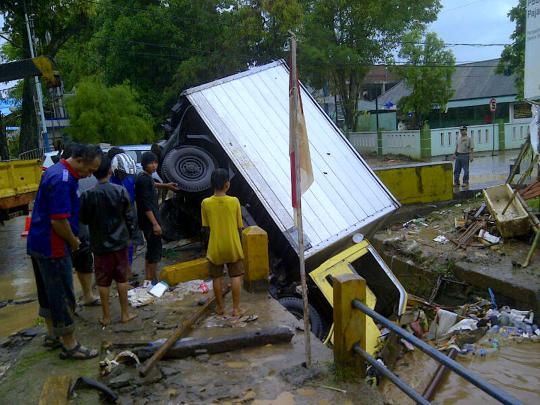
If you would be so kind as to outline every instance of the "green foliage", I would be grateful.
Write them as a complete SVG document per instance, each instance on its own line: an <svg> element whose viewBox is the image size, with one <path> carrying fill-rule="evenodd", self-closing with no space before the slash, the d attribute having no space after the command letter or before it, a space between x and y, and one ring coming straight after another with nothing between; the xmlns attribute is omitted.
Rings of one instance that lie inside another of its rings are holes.
<svg viewBox="0 0 540 405"><path fill-rule="evenodd" d="M519 99L523 99L524 85L525 44L526 34L525 30L526 20L526 0L519 0L519 4L514 7L509 11L508 16L512 22L516 24L514 32L511 34L512 44L506 45L501 55L497 69L497 73L502 74L510 74L515 73L516 77L515 81Z"/></svg>
<svg viewBox="0 0 540 405"><path fill-rule="evenodd" d="M149 142L153 140L154 136L152 129L151 119L146 110L137 100L137 94L127 83L108 87L95 78L88 78L77 85L75 95L68 98L66 103L70 116L70 126L67 131L76 140L92 143L102 143L119 144Z"/></svg>
<svg viewBox="0 0 540 405"><path fill-rule="evenodd" d="M342 104L346 125L349 130L355 130L358 116L358 103L363 79L370 65L386 60L398 46L404 32L417 28L423 28L427 23L434 21L441 6L439 0L394 0L390 1L370 0L315 0L307 2L299 50L299 59L302 71L313 85L319 88L328 81L331 92L338 95Z"/></svg>
<svg viewBox="0 0 540 405"><path fill-rule="evenodd" d="M443 110L453 94L452 85L452 75L455 70L455 59L452 52L444 48L444 42L434 33L430 32L426 34L419 30L413 30L405 35L401 49L399 53L400 58L405 59L408 65L413 66L396 68L397 72L402 76L406 84L412 91L410 95L402 98L399 103L399 108L403 113L414 112L417 126L421 125L422 116L429 114L435 103Z"/></svg>

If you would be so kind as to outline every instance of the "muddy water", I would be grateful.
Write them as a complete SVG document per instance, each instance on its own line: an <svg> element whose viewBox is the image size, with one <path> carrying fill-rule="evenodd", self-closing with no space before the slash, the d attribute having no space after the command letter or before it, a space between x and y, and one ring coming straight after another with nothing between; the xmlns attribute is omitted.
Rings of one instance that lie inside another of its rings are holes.
<svg viewBox="0 0 540 405"><path fill-rule="evenodd" d="M526 404L540 404L540 343L534 343L525 341L521 343L515 342L501 343L500 350L485 357L467 356L458 356L456 360L469 370L475 373L497 387L503 389ZM454 373L450 372L439 387L433 399L433 403L453 405L486 404L496 403L495 400ZM425 389L438 364L424 353L416 351L406 354L397 364L393 371L420 393ZM387 402L392 404L407 405L415 403L390 383L382 382L381 390Z"/></svg>
<svg viewBox="0 0 540 405"><path fill-rule="evenodd" d="M540 400L540 344L528 342L510 344L502 347L500 351L486 358L471 357L459 357L460 362L470 370L480 375L492 384L505 390L526 404L538 404ZM466 383L456 373L451 373L439 390L435 398L438 402L448 404L456 404L490 403L495 401L478 389Z"/></svg>
<svg viewBox="0 0 540 405"><path fill-rule="evenodd" d="M26 239L19 236L24 228L25 217L18 217L6 222L4 226L0 226L0 302L8 300L19 300L29 298L35 298L36 293L35 285L31 263L26 254ZM11 333L33 325L37 318L37 301L19 305L10 304L0 309L0 336L5 336Z"/></svg>

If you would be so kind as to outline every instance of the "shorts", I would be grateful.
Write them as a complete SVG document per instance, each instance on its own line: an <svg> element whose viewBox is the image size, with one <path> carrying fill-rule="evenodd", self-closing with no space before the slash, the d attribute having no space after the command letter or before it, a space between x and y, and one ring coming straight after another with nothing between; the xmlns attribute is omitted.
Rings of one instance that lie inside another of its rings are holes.
<svg viewBox="0 0 540 405"><path fill-rule="evenodd" d="M94 261L93 255L89 246L85 246L77 251L71 253L71 257L73 266L77 272L82 273L93 273Z"/></svg>
<svg viewBox="0 0 540 405"><path fill-rule="evenodd" d="M39 305L39 315L52 321L53 331L54 336L63 336L74 331L74 326L75 296L73 284L73 278L71 257L69 255L61 258L42 258L38 257L32 258L32 261L36 283Z"/></svg>
<svg viewBox="0 0 540 405"><path fill-rule="evenodd" d="M157 263L161 260L162 254L162 242L161 237L154 234L152 230L144 232L144 236L147 244L146 249L145 259L149 264L153 264Z"/></svg>
<svg viewBox="0 0 540 405"><path fill-rule="evenodd" d="M238 261L233 263L228 263L226 264L229 276L229 277L233 278L234 277L238 277L244 275L243 260ZM216 265L210 262L209 274L213 278L218 278L223 276L224 265Z"/></svg>
<svg viewBox="0 0 540 405"><path fill-rule="evenodd" d="M127 247L123 249L95 256L95 274L96 284L100 287L110 287L113 280L117 283L128 283L128 269L129 265L128 258L128 249Z"/></svg>

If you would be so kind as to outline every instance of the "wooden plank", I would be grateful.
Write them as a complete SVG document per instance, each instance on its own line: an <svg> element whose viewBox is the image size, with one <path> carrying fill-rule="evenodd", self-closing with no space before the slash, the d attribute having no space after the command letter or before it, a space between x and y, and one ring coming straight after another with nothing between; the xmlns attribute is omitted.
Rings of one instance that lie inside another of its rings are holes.
<svg viewBox="0 0 540 405"><path fill-rule="evenodd" d="M68 405L68 399L69 391L71 383L71 377L68 375L61 375L59 376L50 376L45 380L40 397L39 401L39 405Z"/></svg>
<svg viewBox="0 0 540 405"><path fill-rule="evenodd" d="M171 348L167 352L164 358L171 359L180 359L195 356L201 353L214 354L232 351L250 347L258 347L273 344L287 343L291 341L294 333L291 328L283 326L278 326L242 332L240 333L218 336L205 339L194 339L178 342ZM142 359L149 358L158 348L142 348L137 351L138 358Z"/></svg>
<svg viewBox="0 0 540 405"><path fill-rule="evenodd" d="M207 301L204 305L193 314L182 322L181 326L177 328L171 336L167 340L152 356L152 357L139 368L139 374L144 377L160 360L175 343L179 339L187 334L191 329L195 323L199 321L209 308L215 302L215 295L210 298ZM222 295L224 296L229 292L229 288L226 288Z"/></svg>

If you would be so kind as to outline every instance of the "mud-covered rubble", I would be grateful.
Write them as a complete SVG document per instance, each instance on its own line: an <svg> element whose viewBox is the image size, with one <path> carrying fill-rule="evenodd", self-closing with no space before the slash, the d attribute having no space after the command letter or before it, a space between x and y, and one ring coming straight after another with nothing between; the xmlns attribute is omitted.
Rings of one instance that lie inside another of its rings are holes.
<svg viewBox="0 0 540 405"><path fill-rule="evenodd" d="M437 208L419 218L391 222L387 229L378 232L373 239L375 246L408 291L426 298L455 305L465 302L475 295L486 296L488 288L492 288L500 297L503 302L513 307L524 307L538 312L540 305L538 291L540 287L540 253L535 251L530 264L527 268L522 268L518 265L526 256L530 247L531 238L519 239L502 239L497 243L491 243L478 236L480 228L471 236L465 245L458 246L456 242L463 233L465 227L476 221L484 222L482 228L493 236L498 237L497 227L485 208L475 221L471 220L483 205L481 197ZM441 242L443 236L448 242Z"/></svg>

